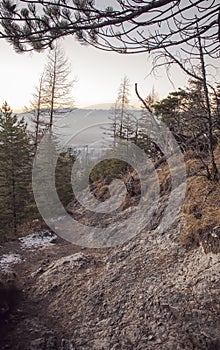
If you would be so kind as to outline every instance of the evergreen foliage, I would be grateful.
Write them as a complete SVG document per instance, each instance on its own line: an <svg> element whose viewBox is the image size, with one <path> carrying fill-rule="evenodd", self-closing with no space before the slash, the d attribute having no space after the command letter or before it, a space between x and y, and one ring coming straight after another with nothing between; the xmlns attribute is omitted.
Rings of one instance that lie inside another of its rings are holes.
<svg viewBox="0 0 220 350"><path fill-rule="evenodd" d="M72 166L73 166L75 159L70 149L66 150L64 150L60 153L57 161L55 173L56 179L56 189L60 200L64 206L64 207L68 204L69 204L71 200L73 200L74 196L72 188L71 179Z"/></svg>
<svg viewBox="0 0 220 350"><path fill-rule="evenodd" d="M124 161L114 158L114 154L112 154L112 158L110 159L106 159L98 163L92 170L90 174L90 182L92 183L100 180L105 179L105 181L110 182L114 179L117 178L121 178L130 168L128 164Z"/></svg>
<svg viewBox="0 0 220 350"><path fill-rule="evenodd" d="M33 215L34 207L31 189L31 176L33 148L30 142L30 139L27 133L26 126L23 119L18 120L17 116L12 114L12 111L6 102L2 106L0 118L0 234L2 238L8 235L15 235L18 230L18 226L28 220Z"/></svg>
<svg viewBox="0 0 220 350"><path fill-rule="evenodd" d="M180 89L177 91L169 93L167 97L158 102L154 106L156 115L165 123L174 134L183 134L186 136L194 136L208 133L207 110L205 100L205 98L202 81L190 80L187 89ZM212 96L212 109L213 127L218 127L219 123L219 101L218 94L216 91L216 94Z"/></svg>
<svg viewBox="0 0 220 350"><path fill-rule="evenodd" d="M207 0L200 0L196 1L184 0L175 1L169 0L142 1L138 0L116 0L107 5L107 1L81 0L55 0L51 1L43 0L32 1L28 0L17 1L11 0L2 0L0 6L0 22L2 26L0 37L8 40L18 52L32 50L39 51L52 46L54 41L59 38L72 35L81 43L92 45L106 51L113 51L124 54L129 53L151 52L163 48L184 47L185 43L192 42L198 32L202 35L205 41L206 52L211 56L218 57L219 35L219 2L214 0L207 5Z"/></svg>

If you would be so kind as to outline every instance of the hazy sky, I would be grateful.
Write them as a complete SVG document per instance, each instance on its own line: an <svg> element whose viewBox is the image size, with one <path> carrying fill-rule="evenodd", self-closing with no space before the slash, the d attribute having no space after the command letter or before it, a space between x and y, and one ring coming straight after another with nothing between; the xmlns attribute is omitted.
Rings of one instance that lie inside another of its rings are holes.
<svg viewBox="0 0 220 350"><path fill-rule="evenodd" d="M148 77L151 67L151 63L147 54L125 55L101 51L92 47L82 46L76 42L72 36L60 41L72 66L72 78L77 78L77 82L74 84L72 92L76 107L84 107L97 104L108 103L113 103L117 96L117 92L121 81L126 74L129 79L131 86L131 99L137 101L134 91L134 85L137 81L141 94L145 97L149 94L153 87L160 97L165 97L169 91L173 91L174 88L167 77L164 70L160 71L160 75L156 78L152 75ZM34 52L30 53L17 54L9 44L0 39L0 105L6 100L14 110L22 108L29 105L34 88L37 83L46 61L47 52L37 53ZM176 88L186 86L186 80L183 74L178 69L173 71L172 78Z"/></svg>

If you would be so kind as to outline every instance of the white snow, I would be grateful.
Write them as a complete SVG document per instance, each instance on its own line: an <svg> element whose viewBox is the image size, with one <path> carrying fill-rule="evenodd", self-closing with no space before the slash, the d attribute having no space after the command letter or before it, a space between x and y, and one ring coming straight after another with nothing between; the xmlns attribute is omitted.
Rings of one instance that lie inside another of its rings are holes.
<svg viewBox="0 0 220 350"><path fill-rule="evenodd" d="M50 221L54 223L55 222L61 221L65 220L68 215L61 215L55 218L51 218Z"/></svg>
<svg viewBox="0 0 220 350"><path fill-rule="evenodd" d="M52 244L52 243L57 236L49 231L39 231L41 232L37 232L30 234L27 236L20 238L19 239L21 246L24 249L32 249L39 248L41 249L46 247Z"/></svg>
<svg viewBox="0 0 220 350"><path fill-rule="evenodd" d="M1 258L0 259L0 268L2 269L6 269L6 270L10 268L12 264L13 265L19 263L21 260L21 256L18 254L10 253L8 254L3 254Z"/></svg>
<svg viewBox="0 0 220 350"><path fill-rule="evenodd" d="M57 237L56 235L47 230L36 232L35 232L19 239L19 242L22 249L25 250L43 249L53 244L53 242ZM0 258L0 269L6 270L12 268L10 267L24 260L20 254L13 253L9 253L7 254L3 254Z"/></svg>

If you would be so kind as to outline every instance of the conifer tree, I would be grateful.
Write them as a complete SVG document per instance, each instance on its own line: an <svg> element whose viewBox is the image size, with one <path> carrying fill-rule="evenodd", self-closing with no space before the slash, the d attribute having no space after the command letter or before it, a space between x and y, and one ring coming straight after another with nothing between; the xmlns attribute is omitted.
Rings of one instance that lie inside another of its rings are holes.
<svg viewBox="0 0 220 350"><path fill-rule="evenodd" d="M12 235L16 234L19 225L26 221L29 214L32 201L31 186L32 149L24 120L18 120L17 116L12 114L12 111L6 102L2 106L0 118L0 230L1 238L9 234Z"/></svg>
<svg viewBox="0 0 220 350"><path fill-rule="evenodd" d="M92 45L97 48L108 51L113 51L124 54L147 52L151 52L166 48L177 48L179 55L184 52L185 44L193 41L197 33L197 26L200 35L204 36L206 52L211 56L219 57L219 0L210 1L204 0L192 1L180 0L176 1L170 0L155 0L151 1L131 0L100 1L90 0L23 0L19 1L11 0L1 0L0 5L0 20L2 28L0 32L0 37L8 40L18 52L34 49L38 51L52 46L55 40L72 34L80 43Z"/></svg>
<svg viewBox="0 0 220 350"><path fill-rule="evenodd" d="M65 206L70 203L71 199L72 201L74 197L71 181L71 175L72 167L74 163L75 159L74 155L72 153L71 149L66 149L68 150L62 150L59 155L56 166L55 173L55 178L56 190L58 194L60 200L63 205Z"/></svg>

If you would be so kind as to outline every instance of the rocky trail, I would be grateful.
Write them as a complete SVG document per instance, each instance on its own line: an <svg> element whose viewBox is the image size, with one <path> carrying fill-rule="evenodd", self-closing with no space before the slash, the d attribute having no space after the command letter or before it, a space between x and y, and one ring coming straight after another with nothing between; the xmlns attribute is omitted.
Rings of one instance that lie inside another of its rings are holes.
<svg viewBox="0 0 220 350"><path fill-rule="evenodd" d="M20 291L17 303L12 310L1 317L0 350L11 350L220 350L220 225L218 221L219 205L219 186L212 187L211 195L207 197L211 186L196 177L189 180L185 209L180 211L173 222L170 217L169 229L165 232L160 231L160 220L167 202L167 188L163 193L160 205L148 225L143 228L141 232L122 244L108 248L85 248L67 242L48 232L38 233L0 245L0 271L15 271ZM135 210L135 199L130 207L126 198L126 206L111 221L114 232L125 218L129 217ZM73 210L76 217L81 218L89 225L99 223L99 216L87 215L73 203L68 209ZM190 247L183 244L183 237L187 241L195 239ZM198 219L201 227L197 233ZM184 236L187 227L189 237ZM181 188L176 189L177 198ZM106 224L110 218L105 216Z"/></svg>
<svg viewBox="0 0 220 350"><path fill-rule="evenodd" d="M17 277L16 283L20 292L15 307L9 315L2 315L1 326L0 349L25 349L38 334L39 338L45 334L51 334L51 329L50 322L45 311L46 307L45 302L40 303L32 297L32 289L36 282L34 274L46 269L50 262L66 254L77 252L80 249L62 240L47 230L42 232L37 232L26 237L6 243L0 246L0 268L6 275L12 271L16 273Z"/></svg>
<svg viewBox="0 0 220 350"><path fill-rule="evenodd" d="M186 251L177 238L182 226L182 218L180 215L167 235L162 235L156 230L143 233L119 248L103 249L82 249L59 239L42 247L34 247L24 250L18 240L1 247L1 255L12 251L22 258L13 263L13 270L17 273L22 294L16 308L1 324L1 349L26 350L118 349L188 349L220 349L220 302L219 298L220 284L220 254L210 252L206 254L202 245L197 249Z"/></svg>

